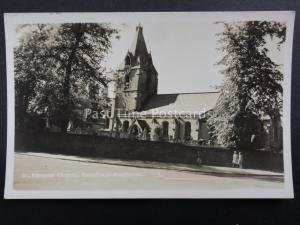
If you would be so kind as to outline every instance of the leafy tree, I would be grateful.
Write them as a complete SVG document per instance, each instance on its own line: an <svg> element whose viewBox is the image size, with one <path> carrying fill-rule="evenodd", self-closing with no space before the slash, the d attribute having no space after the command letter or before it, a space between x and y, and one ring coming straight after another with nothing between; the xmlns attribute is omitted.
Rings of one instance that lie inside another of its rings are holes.
<svg viewBox="0 0 300 225"><path fill-rule="evenodd" d="M280 66L273 62L268 55L269 50L266 46L266 37L275 37L279 38L278 47L285 41L285 36L286 28L284 24L276 22L258 21L251 21L247 22L223 23L224 27L224 31L219 36L220 49L225 55L218 64L226 67L221 73L225 76L220 89L221 93L216 106L211 116L208 121L213 131L213 136L220 143L228 147L243 148L251 148L251 135L259 133L259 118L265 115L270 116L271 120L275 121L278 117L282 108L282 85L283 75L280 70Z"/></svg>
<svg viewBox="0 0 300 225"><path fill-rule="evenodd" d="M69 120L78 115L78 110L87 107L95 107L95 102L99 102L97 108L101 107L99 104L102 97L100 92L94 91L107 86L108 79L103 75L106 70L103 61L111 47L111 40L118 31L111 28L109 24L87 23L66 23L62 24L48 24L28 25L21 27L23 34L20 41L20 45L15 49L15 71L17 107L21 119L27 113L50 117L60 125L63 131L66 131Z"/></svg>
<svg viewBox="0 0 300 225"><path fill-rule="evenodd" d="M45 80L46 77L51 77L51 68L53 67L48 64L51 62L47 62L48 66L46 68L44 65L44 61L40 55L44 53L38 49L44 49L43 45L45 38L45 33L40 32L46 27L42 25L35 26L35 29L30 29L29 25L24 25L18 29L28 29L32 31L31 35L25 34L21 38L19 46L15 48L14 53L15 82L15 94L16 98L15 101L16 111L15 109L16 117L16 125L24 128L26 119L33 115L30 109L32 106L32 102L34 102L37 95L40 91L39 90L40 83Z"/></svg>

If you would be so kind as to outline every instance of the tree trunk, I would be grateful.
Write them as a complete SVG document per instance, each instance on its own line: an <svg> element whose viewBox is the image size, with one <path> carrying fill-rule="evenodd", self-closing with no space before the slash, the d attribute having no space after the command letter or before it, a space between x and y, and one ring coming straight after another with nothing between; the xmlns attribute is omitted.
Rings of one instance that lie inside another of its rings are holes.
<svg viewBox="0 0 300 225"><path fill-rule="evenodd" d="M82 24L77 24L77 26L75 38L75 42L67 62L65 71L65 77L63 87L64 103L61 127L61 131L64 133L68 132L67 131L68 124L72 112L70 90L71 83L70 82L72 70L73 63L75 58L75 55L82 37L84 33L83 32L81 28Z"/></svg>
<svg viewBox="0 0 300 225"><path fill-rule="evenodd" d="M70 86L71 68L70 64L66 69L66 73L64 81L63 89L64 101L63 113L62 117L61 130L64 134L65 133L67 132L67 128L70 116L71 116L71 111Z"/></svg>

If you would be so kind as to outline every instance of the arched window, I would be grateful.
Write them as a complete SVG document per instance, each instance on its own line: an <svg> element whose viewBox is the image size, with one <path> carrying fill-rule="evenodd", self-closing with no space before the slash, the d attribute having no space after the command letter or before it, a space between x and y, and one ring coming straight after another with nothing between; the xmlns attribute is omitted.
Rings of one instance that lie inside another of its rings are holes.
<svg viewBox="0 0 300 225"><path fill-rule="evenodd" d="M125 66L130 66L131 64L131 60L129 54L125 59Z"/></svg>
<svg viewBox="0 0 300 225"><path fill-rule="evenodd" d="M191 136L191 123L189 122L185 122L185 131L184 133L185 135L184 134L185 138L190 138Z"/></svg>
<svg viewBox="0 0 300 225"><path fill-rule="evenodd" d="M127 132L129 127L129 122L127 120L123 122L123 132Z"/></svg>
<svg viewBox="0 0 300 225"><path fill-rule="evenodd" d="M124 78L125 84L125 89L128 88L129 88L129 83L130 79L129 78L129 74L126 74Z"/></svg>
<svg viewBox="0 0 300 225"><path fill-rule="evenodd" d="M165 120L162 124L163 129L163 133L162 131L164 137L168 137L169 123L166 121Z"/></svg>

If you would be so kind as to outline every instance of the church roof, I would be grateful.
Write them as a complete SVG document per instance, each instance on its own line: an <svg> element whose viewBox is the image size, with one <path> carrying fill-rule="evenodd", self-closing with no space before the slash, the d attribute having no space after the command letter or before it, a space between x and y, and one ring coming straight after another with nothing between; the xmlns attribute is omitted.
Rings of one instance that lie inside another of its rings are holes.
<svg viewBox="0 0 300 225"><path fill-rule="evenodd" d="M175 114L182 113L182 115L186 114L193 113L201 114L210 110L214 108L216 104L217 100L219 96L219 92L203 92L201 93L190 93L168 94L154 95L149 97L142 108L143 109L139 112L145 115L163 115L163 113L171 114L169 113Z"/></svg>

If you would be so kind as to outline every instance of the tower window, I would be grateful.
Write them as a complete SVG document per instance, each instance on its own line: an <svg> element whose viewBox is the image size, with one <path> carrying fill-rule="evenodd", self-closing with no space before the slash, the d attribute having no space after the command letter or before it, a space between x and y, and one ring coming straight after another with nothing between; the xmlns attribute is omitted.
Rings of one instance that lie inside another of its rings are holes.
<svg viewBox="0 0 300 225"><path fill-rule="evenodd" d="M131 60L129 54L125 59L125 66L130 66L131 64Z"/></svg>
<svg viewBox="0 0 300 225"><path fill-rule="evenodd" d="M124 78L125 84L125 89L128 88L129 88L129 76L127 73Z"/></svg>

